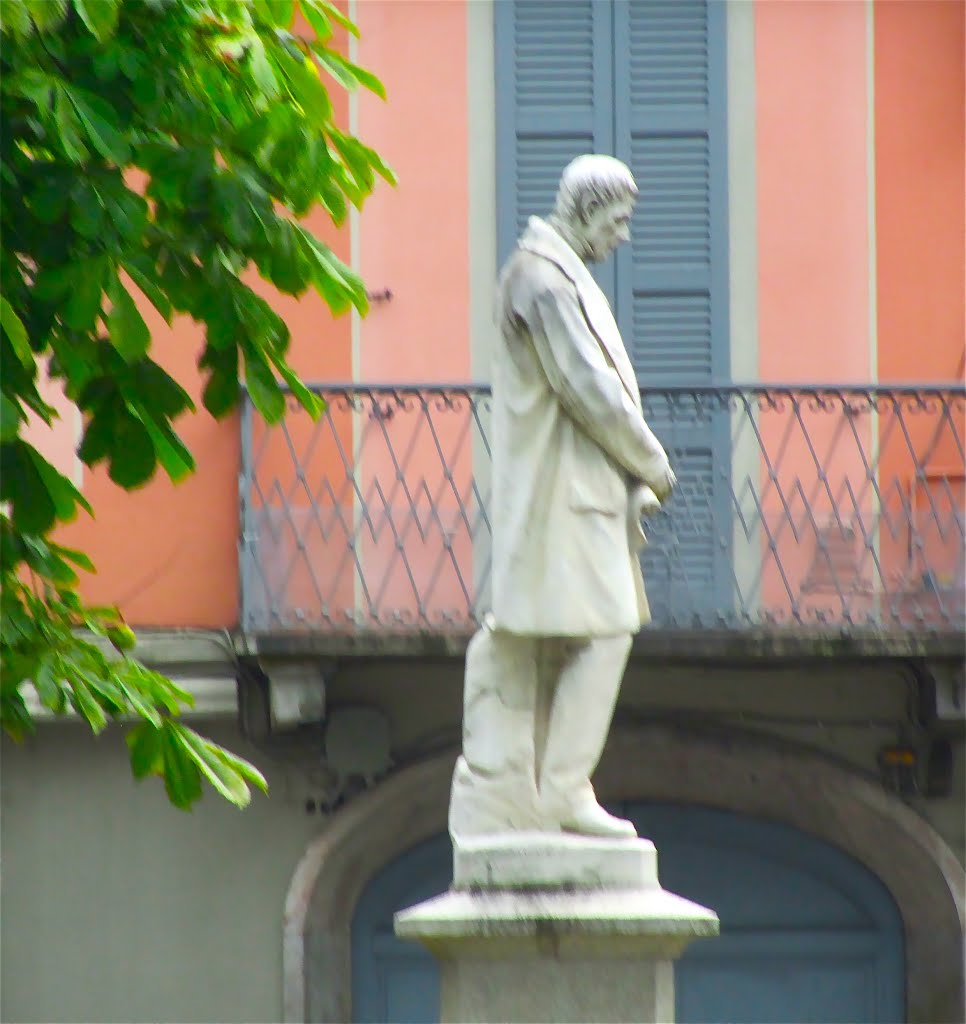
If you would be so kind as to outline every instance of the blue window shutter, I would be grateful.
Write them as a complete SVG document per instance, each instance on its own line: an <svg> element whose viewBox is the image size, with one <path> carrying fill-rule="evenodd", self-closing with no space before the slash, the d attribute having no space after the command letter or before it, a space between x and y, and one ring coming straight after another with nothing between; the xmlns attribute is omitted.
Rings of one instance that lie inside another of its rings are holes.
<svg viewBox="0 0 966 1024"><path fill-rule="evenodd" d="M728 322L725 25L726 5L712 0L617 0L614 4L615 154L632 168L640 193L632 228L632 243L617 253L616 311L624 340L643 387L704 385L729 379ZM656 622L683 625L678 612L686 607L706 611L730 602L730 462L727 412L685 395L676 403L660 396L645 401L649 423L669 450L679 483L668 515L654 519L643 561Z"/></svg>
<svg viewBox="0 0 966 1024"><path fill-rule="evenodd" d="M497 130L498 254L501 265L531 215L550 211L562 168L580 152L613 153L632 167L641 190L631 245L621 250L615 262L595 273L613 303L627 348L643 384L696 384L726 380L731 370L728 349L725 4L703 0L500 0L495 6Z"/></svg>
<svg viewBox="0 0 966 1024"><path fill-rule="evenodd" d="M618 253L618 315L627 347L643 385L703 384L728 379L727 206L725 91L725 5L704 0L618 0L613 6L615 22L615 154L630 165L640 190L631 245Z"/></svg>
<svg viewBox="0 0 966 1024"><path fill-rule="evenodd" d="M595 0L501 0L495 4L498 213L498 251L501 264L531 215L545 215L551 211L561 172L569 161L583 152L613 152L613 81L612 4Z"/></svg>
<svg viewBox="0 0 966 1024"><path fill-rule="evenodd" d="M594 272L611 302L640 383L646 387L704 385L729 379L725 31L726 5L716 0L499 0L495 5L497 128L498 254L502 264L530 215L549 212L562 168L580 152L612 153L631 166L641 192L632 230L632 244ZM677 623L676 608L720 607L730 602L730 459L727 414L705 403L651 399L646 409L649 422L670 452L680 482L669 514L652 520L644 563L656 623Z"/></svg>

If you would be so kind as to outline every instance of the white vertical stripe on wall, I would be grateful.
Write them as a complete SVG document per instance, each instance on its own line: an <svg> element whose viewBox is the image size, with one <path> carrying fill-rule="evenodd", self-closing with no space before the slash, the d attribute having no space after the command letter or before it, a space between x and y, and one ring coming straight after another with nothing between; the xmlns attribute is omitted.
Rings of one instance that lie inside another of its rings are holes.
<svg viewBox="0 0 966 1024"><path fill-rule="evenodd" d="M868 380L873 383L878 382L877 299L877 265L875 119L875 59L874 0L866 0L866 159L867 191L868 299ZM870 497L871 504L869 529L872 537L873 554L876 564L880 564L880 528L881 506L875 487ZM869 425L868 449L871 465L878 466L880 454L878 409L872 402ZM876 574L875 578L877 587L880 579Z"/></svg>
<svg viewBox="0 0 966 1024"><path fill-rule="evenodd" d="M729 268L729 303L731 379L738 381L759 380L757 205L754 3L727 4L727 88ZM733 517L733 556L738 592L749 595L756 592L755 581L760 578L761 543L757 531L747 535L740 523L755 521L755 510L750 490L742 485L746 479L755 480L760 470L760 454L740 410L733 417L731 454L733 486L736 494L742 495L741 515Z"/></svg>
<svg viewBox="0 0 966 1024"><path fill-rule="evenodd" d="M493 313L497 265L496 220L495 97L494 61L494 0L467 0L467 52L468 184L469 207L468 212L469 334L471 378L475 381L488 381L490 377L490 357L494 327Z"/></svg>
<svg viewBox="0 0 966 1024"><path fill-rule="evenodd" d="M728 172L731 371L731 379L739 381L757 380L759 376L758 341L758 283L755 54L754 23L755 5L751 3L728 3L727 8Z"/></svg>
<svg viewBox="0 0 966 1024"><path fill-rule="evenodd" d="M468 232L469 316L470 375L473 381L488 382L491 376L491 356L495 331L494 312L497 266L496 137L494 0L466 0L467 60ZM490 536L480 529L473 541L473 569L474 591L482 607L489 607L489 588ZM488 495L490 488L490 461L479 435L474 434L473 453L473 475L480 492ZM479 409L486 430L490 427L486 409Z"/></svg>

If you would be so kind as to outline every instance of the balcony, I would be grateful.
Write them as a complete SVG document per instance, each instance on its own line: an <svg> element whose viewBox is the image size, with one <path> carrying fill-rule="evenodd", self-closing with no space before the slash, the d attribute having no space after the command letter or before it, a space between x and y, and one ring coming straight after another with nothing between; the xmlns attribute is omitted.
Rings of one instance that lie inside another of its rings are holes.
<svg viewBox="0 0 966 1024"><path fill-rule="evenodd" d="M963 433L966 391L962 386L730 385L641 389L647 418L669 451L680 485L665 509L645 526L650 540L642 559L654 620L646 635L749 637L915 641L928 636L961 645L964 617L964 507L966 500ZM489 427L491 395L486 385L323 385L316 388L328 405L315 423L293 400L284 422L269 428L247 403L244 409L240 560L243 632L250 637L314 637L317 647L362 646L392 637L466 638L488 608L491 540Z"/></svg>

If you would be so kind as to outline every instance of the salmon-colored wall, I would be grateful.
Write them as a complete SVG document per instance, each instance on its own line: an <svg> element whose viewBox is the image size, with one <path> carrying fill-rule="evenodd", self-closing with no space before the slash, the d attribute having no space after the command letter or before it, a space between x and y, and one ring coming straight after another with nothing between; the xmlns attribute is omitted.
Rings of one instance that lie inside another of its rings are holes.
<svg viewBox="0 0 966 1024"><path fill-rule="evenodd" d="M874 54L870 54L868 3L762 0L754 7L755 53L759 378L766 381L855 381L907 379L963 376L963 4L939 2L875 3ZM354 336L349 316L334 321L318 297L272 299L293 330L293 363L309 380L458 381L470 378L468 220L467 15L464 0L359 0L354 12L362 31L356 58L383 78L390 101L359 94L357 132L386 158L400 176L398 188L379 185L356 224L357 265L371 291L391 290L391 301L375 305ZM217 424L202 412L180 423L198 462L199 473L175 488L163 477L127 496L101 472L85 472L84 488L99 517L67 527L62 539L90 551L101 571L84 589L90 600L119 602L134 625L231 626L237 621L238 422ZM287 530L285 506L310 519L324 478L345 479L345 453L363 486L370 515L386 500L398 522L413 521L404 543L408 561L423 575L437 573L442 603L460 587L449 564L470 565L472 545L450 491L466 494L472 462L463 435L466 413L411 406L382 422L369 411L336 412L302 483L294 473L284 440L275 432L263 460L263 485L280 487L263 518ZM358 530L359 504L351 495L321 501L347 524L343 532L309 539L290 597L318 603L311 576L335 580L332 599L347 606L360 600L347 529ZM845 476L864 477L856 441L870 451L874 427L868 416L855 419L844 436L841 417L803 409L803 420L835 494ZM384 515L379 528L355 540L367 576L386 584L385 604L412 607L412 589ZM171 332L154 318L158 359L194 392L200 331L183 321ZM799 474L815 475L813 458L801 437L786 446L779 482L789 495ZM426 486L443 521L434 522L401 491L386 443L410 455L405 467L410 497ZM319 214L309 223L349 262L350 231L335 232ZM874 173L877 280L870 282L869 188ZM875 167L869 168L869 57L874 65ZM299 414L287 424L301 451L315 429ZM761 428L770 451L779 447L781 424L763 416ZM782 516L771 481L762 477L767 515ZM877 350L871 350L869 296L877 294ZM785 568L801 576L813 552L802 545L800 567L783 554ZM331 91L341 120L348 121L349 101L337 87ZM807 496L821 528L825 498ZM447 480L436 451L438 440L455 475Z"/></svg>
<svg viewBox="0 0 966 1024"><path fill-rule="evenodd" d="M963 380L963 367L966 263L964 133L964 62L966 7L962 2L920 0L914 3L878 2L875 6L875 97L878 347L879 378L885 381Z"/></svg>
<svg viewBox="0 0 966 1024"><path fill-rule="evenodd" d="M397 188L378 191L359 223L361 273L373 290L391 289L393 299L376 307L360 326L359 379L371 382L467 381L470 377L469 304L467 53L466 3L462 0L362 0L356 7L361 36L360 62L379 70L390 99L385 105L369 95L360 97L359 131L375 141L400 178ZM433 619L454 607L466 606L460 578L472 575L472 543L455 494L468 495L471 472L470 411L465 402L456 410L432 403L424 407L417 401L378 425L364 418L359 422L360 472L375 530L364 533L359 551L368 585L381 593L384 605L403 615L417 614L422 597L424 613ZM399 483L389 446L405 464L407 489ZM385 515L390 506L396 528L404 530L402 553ZM437 515L430 513L430 495Z"/></svg>
<svg viewBox="0 0 966 1024"><path fill-rule="evenodd" d="M768 382L868 382L871 367L869 295L868 153L867 8L864 2L757 2L755 8L757 195L759 282L759 379ZM870 417L858 419L853 435L838 413L786 400L780 412L760 414L759 425L766 449L779 464L761 467L762 505L769 532L779 546L780 573L766 537L762 540L763 597L768 607L779 608L787 601L786 582L797 595L812 566L823 531L841 515L848 520L867 517L862 494L857 508L849 508L845 480L863 478L862 450L871 446ZM827 485L818 483L820 473L826 474Z"/></svg>
<svg viewBox="0 0 966 1024"><path fill-rule="evenodd" d="M81 582L83 595L94 603L117 603L131 625L217 627L232 627L238 620L238 567L240 435L237 415L218 423L201 407L201 384L196 366L203 338L201 329L183 317L169 329L151 307L141 304L153 336L152 356L189 390L200 410L175 424L196 460L198 472L174 486L160 469L151 483L129 494L111 484L105 469L84 470L83 491L95 510L96 520L83 514L59 533L61 541L87 551L99 571ZM334 321L323 301L313 291L299 299L283 296L253 276L249 282L272 301L291 329L293 366L307 379L347 379L351 374L351 322L348 315ZM308 228L323 238L343 261L351 259L348 227L338 232L320 211L306 220ZM348 123L348 96L335 82L330 92L338 119ZM339 43L344 53L349 45L344 32Z"/></svg>
<svg viewBox="0 0 966 1024"><path fill-rule="evenodd" d="M803 0L799 2L760 2L755 5L755 56L756 64L759 297L759 374L763 381L868 381L869 369L867 158L866 8L864 3Z"/></svg>
<svg viewBox="0 0 966 1024"><path fill-rule="evenodd" d="M966 8L962 3L921 0L915 3L876 2L875 9L875 88L878 356L879 379L887 381L963 381L966 268L964 132L964 68ZM887 412L880 420L880 474L886 506L901 529L883 537L882 560L912 587L926 574L950 589L962 583L962 539L952 525L962 513L966 484L961 447L963 404L945 408L935 400L924 410L908 400L901 405L903 431Z"/></svg>
<svg viewBox="0 0 966 1024"><path fill-rule="evenodd" d="M391 289L393 300L375 307L361 325L360 380L368 381L466 380L469 374L468 312L469 302L468 247L467 91L466 12L464 0L428 3L423 0L361 0L356 9L361 34L359 57L362 64L379 70L390 100L386 105L370 95L360 95L359 134L375 143L400 178L396 189L380 189L372 198L359 225L361 271L371 290Z"/></svg>

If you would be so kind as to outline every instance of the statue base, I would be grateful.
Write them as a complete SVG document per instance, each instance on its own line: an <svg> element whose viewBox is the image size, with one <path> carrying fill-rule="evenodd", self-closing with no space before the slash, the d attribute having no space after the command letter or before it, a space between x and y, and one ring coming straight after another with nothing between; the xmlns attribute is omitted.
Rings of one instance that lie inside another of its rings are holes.
<svg viewBox="0 0 966 1024"><path fill-rule="evenodd" d="M674 1021L673 962L693 939L718 935L718 920L714 912L663 890L658 882L656 849L644 839L609 840L563 834L517 832L459 839L454 845L454 883L450 892L395 914L396 935L423 943L437 958L441 973L441 1022L504 1022Z"/></svg>

